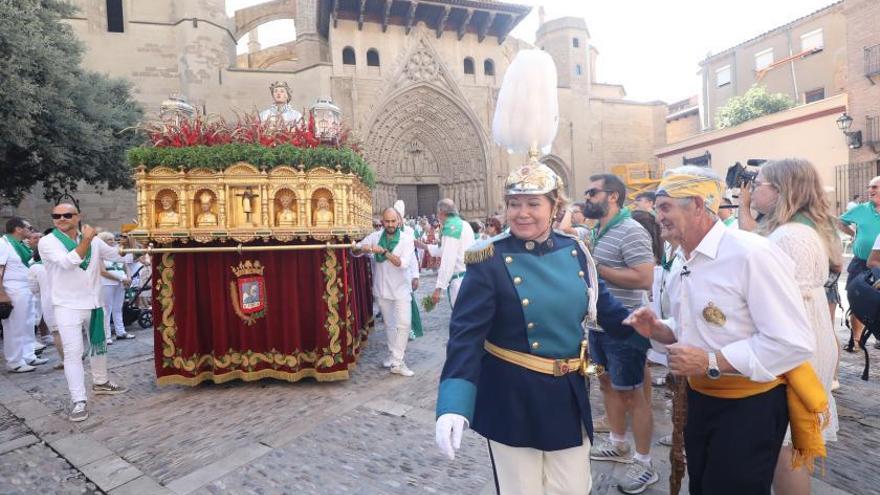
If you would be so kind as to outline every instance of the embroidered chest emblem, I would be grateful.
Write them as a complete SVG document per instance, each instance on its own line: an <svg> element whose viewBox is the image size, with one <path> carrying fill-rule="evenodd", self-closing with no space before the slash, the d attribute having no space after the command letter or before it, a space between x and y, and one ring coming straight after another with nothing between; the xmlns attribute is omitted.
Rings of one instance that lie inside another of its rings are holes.
<svg viewBox="0 0 880 495"><path fill-rule="evenodd" d="M704 319L709 323L719 326L723 326L726 322L726 315L716 306L710 301L707 306L702 310L702 315Z"/></svg>

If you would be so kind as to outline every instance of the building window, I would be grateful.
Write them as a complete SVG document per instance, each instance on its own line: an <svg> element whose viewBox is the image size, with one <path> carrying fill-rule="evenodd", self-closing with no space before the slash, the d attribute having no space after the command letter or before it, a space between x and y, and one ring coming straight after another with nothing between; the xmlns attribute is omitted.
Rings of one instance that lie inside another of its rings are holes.
<svg viewBox="0 0 880 495"><path fill-rule="evenodd" d="M716 70L716 86L721 87L727 85L731 83L731 65L727 65Z"/></svg>
<svg viewBox="0 0 880 495"><path fill-rule="evenodd" d="M124 32L124 25L122 0L106 0L107 16L107 26L108 32L115 32L120 33Z"/></svg>
<svg viewBox="0 0 880 495"><path fill-rule="evenodd" d="M579 38L576 38L576 37L572 39L572 44L573 48L579 48L580 44Z"/></svg>
<svg viewBox="0 0 880 495"><path fill-rule="evenodd" d="M770 66L774 63L774 58L773 49L769 48L755 54L755 70L758 71L762 70Z"/></svg>
<svg viewBox="0 0 880 495"><path fill-rule="evenodd" d="M820 50L824 48L823 30L820 28L801 35L801 51Z"/></svg>
<svg viewBox="0 0 880 495"><path fill-rule="evenodd" d="M809 103L817 101L824 99L825 95L824 92L824 88L820 88L809 91L804 92L804 102Z"/></svg>
<svg viewBox="0 0 880 495"><path fill-rule="evenodd" d="M376 67L380 67L380 59L378 51L372 48L368 50L366 55L367 59L367 66Z"/></svg>
<svg viewBox="0 0 880 495"><path fill-rule="evenodd" d="M464 74L469 75L473 75L475 72L475 68L474 61L471 57L467 57L464 59L463 66Z"/></svg>
<svg viewBox="0 0 880 495"><path fill-rule="evenodd" d="M575 67L575 75L577 76L581 76L583 72L582 67L579 63Z"/></svg>
<svg viewBox="0 0 880 495"><path fill-rule="evenodd" d="M354 49L351 47L345 47L342 52L343 65L356 65L356 57Z"/></svg>
<svg viewBox="0 0 880 495"><path fill-rule="evenodd" d="M494 61L491 59L486 59L484 62L484 75L489 76L495 76L495 72Z"/></svg>

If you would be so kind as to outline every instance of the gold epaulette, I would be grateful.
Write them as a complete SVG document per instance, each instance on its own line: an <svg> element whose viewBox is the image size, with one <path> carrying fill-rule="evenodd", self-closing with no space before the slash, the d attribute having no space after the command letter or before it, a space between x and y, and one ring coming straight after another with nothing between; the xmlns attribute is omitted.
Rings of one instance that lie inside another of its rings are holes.
<svg viewBox="0 0 880 495"><path fill-rule="evenodd" d="M485 241L479 241L469 248L468 248L464 254L464 261L466 265L480 263L489 259L494 255L494 245L490 240Z"/></svg>

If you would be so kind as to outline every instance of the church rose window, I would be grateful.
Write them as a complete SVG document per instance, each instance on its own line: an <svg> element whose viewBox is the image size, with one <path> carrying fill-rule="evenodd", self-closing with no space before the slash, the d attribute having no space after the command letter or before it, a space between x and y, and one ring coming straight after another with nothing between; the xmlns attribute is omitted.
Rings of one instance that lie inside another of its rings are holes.
<svg viewBox="0 0 880 495"><path fill-rule="evenodd" d="M343 65L356 65L356 58L354 50L352 47L345 47L342 52Z"/></svg>

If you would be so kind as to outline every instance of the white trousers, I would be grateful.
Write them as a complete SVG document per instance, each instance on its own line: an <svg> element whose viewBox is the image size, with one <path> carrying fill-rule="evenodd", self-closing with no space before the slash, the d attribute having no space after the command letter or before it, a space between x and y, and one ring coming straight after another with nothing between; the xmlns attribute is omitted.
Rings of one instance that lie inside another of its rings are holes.
<svg viewBox="0 0 880 495"><path fill-rule="evenodd" d="M72 309L56 306L54 310L64 352L64 370L72 402L87 401L82 357L84 349L83 329L88 330L91 316L91 310L79 309ZM108 381L106 354L90 356L92 378L93 384L102 384Z"/></svg>
<svg viewBox="0 0 880 495"><path fill-rule="evenodd" d="M123 319L122 308L124 300L125 288L120 284L115 285L106 285L102 286L105 337L108 341L111 337L111 314L112 316L112 322L116 337L126 335Z"/></svg>
<svg viewBox="0 0 880 495"><path fill-rule="evenodd" d="M411 328L411 296L404 299L393 299L377 298L378 303L385 323L388 346L392 365L400 364L404 362L404 356Z"/></svg>
<svg viewBox="0 0 880 495"><path fill-rule="evenodd" d="M34 349L34 327L30 324L32 305L32 294L28 288L22 289L5 289L11 301L13 308L9 318L2 320L4 349L7 368L12 369L25 364L35 358Z"/></svg>
<svg viewBox="0 0 880 495"><path fill-rule="evenodd" d="M451 281L448 287L448 291L450 303L451 307L454 308L455 303L457 299L458 293L462 282L462 278L460 277Z"/></svg>
<svg viewBox="0 0 880 495"><path fill-rule="evenodd" d="M555 451L543 451L531 448L513 447L493 441L489 441L497 481L500 495L589 495L592 484L590 464L590 445L589 438L585 436L581 446Z"/></svg>

